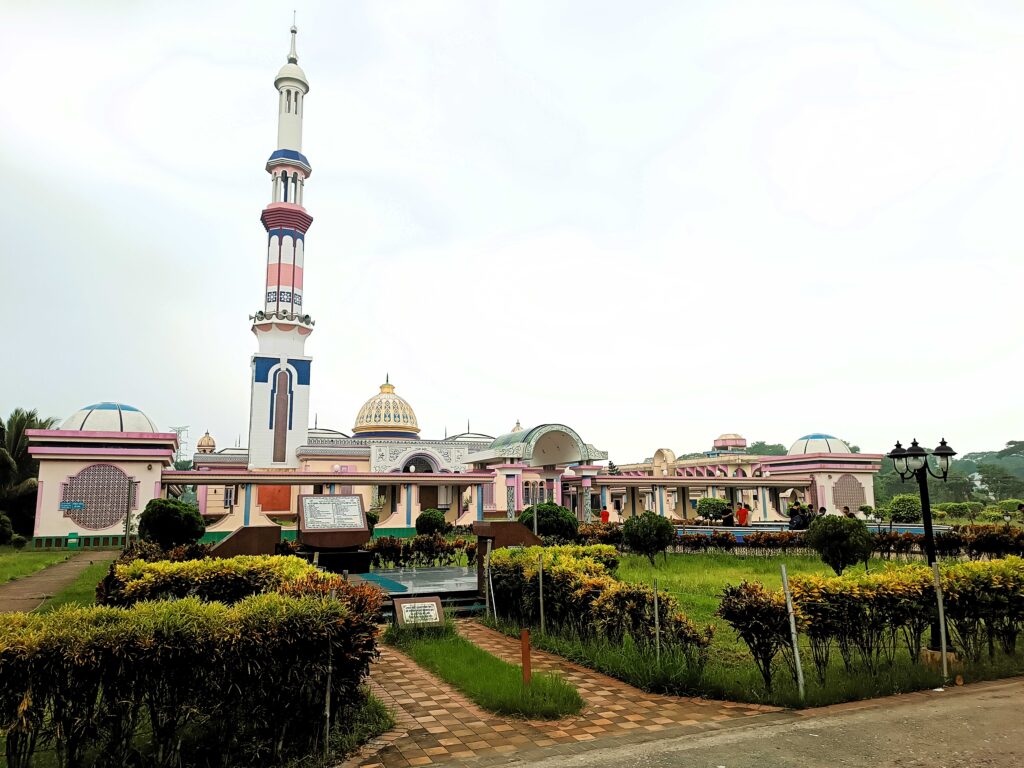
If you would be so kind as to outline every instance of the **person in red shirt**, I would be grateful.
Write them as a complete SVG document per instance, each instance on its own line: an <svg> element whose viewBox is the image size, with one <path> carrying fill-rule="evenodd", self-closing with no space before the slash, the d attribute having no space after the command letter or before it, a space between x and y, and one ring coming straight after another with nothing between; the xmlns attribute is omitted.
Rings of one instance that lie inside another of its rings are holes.
<svg viewBox="0 0 1024 768"><path fill-rule="evenodd" d="M750 510L742 503L737 511L737 522L739 526L744 526L748 525Z"/></svg>

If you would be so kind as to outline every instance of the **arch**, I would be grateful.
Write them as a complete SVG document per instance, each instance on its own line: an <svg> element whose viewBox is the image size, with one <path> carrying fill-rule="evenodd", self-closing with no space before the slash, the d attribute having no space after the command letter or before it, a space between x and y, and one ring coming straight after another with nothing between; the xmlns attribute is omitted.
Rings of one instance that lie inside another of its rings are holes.
<svg viewBox="0 0 1024 768"><path fill-rule="evenodd" d="M852 511L856 511L860 506L866 503L866 493L863 485L854 475L846 473L842 475L837 479L833 488L833 499L836 509L840 509L844 506L848 506Z"/></svg>
<svg viewBox="0 0 1024 768"><path fill-rule="evenodd" d="M412 471L422 473L439 473L442 465L442 463L438 457L427 451L419 450L405 456L402 460L401 472L405 473Z"/></svg>
<svg viewBox="0 0 1024 768"><path fill-rule="evenodd" d="M281 176L282 187L283 193L283 201L287 203L289 199L288 180L287 173L284 171L282 171Z"/></svg>
<svg viewBox="0 0 1024 768"><path fill-rule="evenodd" d="M531 430L524 457L531 466L542 466L587 463L591 459L588 448L576 432L567 426L559 424L548 424Z"/></svg>
<svg viewBox="0 0 1024 768"><path fill-rule="evenodd" d="M286 89L286 113L291 113L291 91Z"/></svg>
<svg viewBox="0 0 1024 768"><path fill-rule="evenodd" d="M654 475L663 476L669 474L669 467L676 462L676 457L674 452L666 448L661 448L655 451L652 461L652 467Z"/></svg>
<svg viewBox="0 0 1024 768"><path fill-rule="evenodd" d="M740 478L744 478L748 476L745 470L741 467L737 467L733 472L733 477Z"/></svg>

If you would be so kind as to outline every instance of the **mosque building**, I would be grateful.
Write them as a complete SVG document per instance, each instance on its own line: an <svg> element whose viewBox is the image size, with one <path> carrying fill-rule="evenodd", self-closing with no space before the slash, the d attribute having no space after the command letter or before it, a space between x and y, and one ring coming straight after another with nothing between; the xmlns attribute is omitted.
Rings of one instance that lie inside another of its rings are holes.
<svg viewBox="0 0 1024 768"><path fill-rule="evenodd" d="M378 512L377 533L409 534L421 510L438 508L456 525L487 519L514 519L525 506L549 500L568 505L584 521L606 508L613 520L649 509L680 519L691 517L696 496L723 495L753 504L765 521L779 515L790 496L855 505L872 502L870 477L878 468L879 456L852 454L843 442L822 434L801 438L786 457L749 456L739 435L723 435L701 460L677 460L670 450L660 449L649 462L621 466L615 475L602 464L608 457L564 424L520 425L497 437L470 431L437 439L423 438L415 411L388 378L358 410L349 432L308 426L313 363L304 346L316 326L305 301L307 237L313 220L304 203L313 166L303 152L302 137L309 82L298 62L294 25L287 60L275 77L278 126L276 146L264 166L271 177L270 199L260 215L266 233L265 290L249 323L257 341L249 372L250 408L247 448L218 448L208 432L199 439L192 470L175 470L176 433L161 430L138 408L110 401L84 407L55 430L29 430L30 453L41 461L34 547L120 545L131 522L151 499L195 487L198 506L207 523L207 540L218 540L244 527L279 525L283 536L293 536L300 494L360 495L365 508Z"/></svg>

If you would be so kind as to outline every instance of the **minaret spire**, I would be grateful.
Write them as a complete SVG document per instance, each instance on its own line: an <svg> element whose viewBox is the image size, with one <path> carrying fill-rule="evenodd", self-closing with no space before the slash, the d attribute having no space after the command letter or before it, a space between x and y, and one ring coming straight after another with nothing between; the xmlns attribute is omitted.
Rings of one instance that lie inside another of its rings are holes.
<svg viewBox="0 0 1024 768"><path fill-rule="evenodd" d="M293 24L290 29L291 37L291 45L289 54L287 59L289 63L296 64L298 60L296 46L297 28L295 25L295 11L293 11Z"/></svg>

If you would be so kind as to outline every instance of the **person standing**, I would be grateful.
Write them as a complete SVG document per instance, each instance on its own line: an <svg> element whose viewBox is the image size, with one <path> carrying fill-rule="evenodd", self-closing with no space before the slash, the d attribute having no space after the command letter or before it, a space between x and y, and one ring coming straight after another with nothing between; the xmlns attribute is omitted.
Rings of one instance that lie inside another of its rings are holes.
<svg viewBox="0 0 1024 768"><path fill-rule="evenodd" d="M745 504L741 504L737 512L737 522L739 526L747 526L749 523L750 511Z"/></svg>

